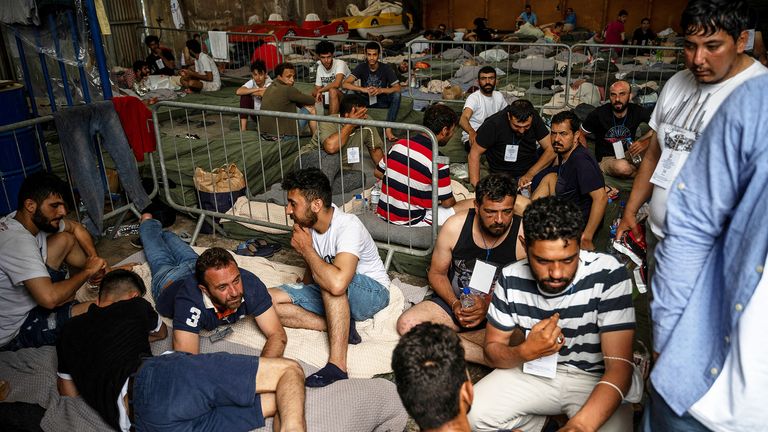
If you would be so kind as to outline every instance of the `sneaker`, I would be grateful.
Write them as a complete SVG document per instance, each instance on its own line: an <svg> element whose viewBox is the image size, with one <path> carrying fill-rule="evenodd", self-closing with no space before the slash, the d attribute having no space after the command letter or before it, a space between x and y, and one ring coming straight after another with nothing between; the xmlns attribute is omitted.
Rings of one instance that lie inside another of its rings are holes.
<svg viewBox="0 0 768 432"><path fill-rule="evenodd" d="M646 250L647 246L645 240L645 233L642 225L637 225L641 235L636 237L632 230L626 231L622 237L614 241L613 245L616 250L630 258L637 266L641 266L646 259Z"/></svg>
<svg viewBox="0 0 768 432"><path fill-rule="evenodd" d="M130 244L134 247L138 249L143 249L143 243L140 236L138 236L130 240Z"/></svg>

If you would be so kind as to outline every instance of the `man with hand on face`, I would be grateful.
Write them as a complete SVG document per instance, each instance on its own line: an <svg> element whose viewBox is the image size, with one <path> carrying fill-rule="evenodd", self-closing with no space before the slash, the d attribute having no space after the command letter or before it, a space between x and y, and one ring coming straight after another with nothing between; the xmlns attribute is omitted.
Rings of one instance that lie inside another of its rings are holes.
<svg viewBox="0 0 768 432"><path fill-rule="evenodd" d="M503 267L524 257L526 252L520 240L522 233L521 217L514 215L513 210L515 204L516 186L508 177L500 174L491 174L480 181L475 190L475 207L450 217L439 232L428 273L430 285L435 293L431 298L414 306L401 315L397 324L398 332L403 335L416 325L423 322L431 322L445 325L460 334L468 362L485 364L481 345L485 334L486 315L495 283ZM481 290L474 296L474 306L464 309L459 299L464 287L469 287L475 271L486 276L486 286L470 286Z"/></svg>
<svg viewBox="0 0 768 432"><path fill-rule="evenodd" d="M401 88L400 83L391 67L379 62L380 46L375 42L370 42L365 46L366 58L366 63L360 63L344 81L342 88L362 93L368 97L368 108L388 108L386 121L391 122L396 121L401 101ZM394 141L398 139L393 133L390 127L385 130L388 141ZM360 82L360 86L354 84L358 79Z"/></svg>
<svg viewBox="0 0 768 432"><path fill-rule="evenodd" d="M347 379L347 344L359 344L362 340L355 327L355 321L365 321L389 304L389 278L370 234L357 216L345 213L333 203L329 179L317 168L308 168L288 173L281 186L288 193L286 212L294 222L291 244L304 260L307 268L302 282L287 284L269 290L284 326L328 332L330 349L329 362L320 370L305 380L308 387L324 387L338 380Z"/></svg>
<svg viewBox="0 0 768 432"><path fill-rule="evenodd" d="M333 57L335 48L332 42L326 41L322 41L317 44L316 52L319 57L317 64L317 72L314 90L312 94L316 99L317 102L323 102L324 106L328 108L328 114L335 114L339 113L340 102L343 95L341 89L343 80L351 73L345 61Z"/></svg>
<svg viewBox="0 0 768 432"><path fill-rule="evenodd" d="M228 326L247 316L253 316L257 325L267 339L261 353L261 357L281 357L284 351L287 338L265 286L257 276L238 267L232 255L222 248L210 248L198 256L191 247L172 232L162 230L162 224L149 214L143 214L139 228L145 254L152 273L152 283L151 288L158 312L162 315L173 319L173 350L198 355L200 344L200 330L217 331L212 337L212 342L227 334Z"/></svg>
<svg viewBox="0 0 768 432"><path fill-rule="evenodd" d="M630 84L626 81L621 80L615 82L609 87L610 101L592 111L581 126L580 143L586 146L586 135L593 134L595 141L595 157L600 164L600 168L605 174L619 178L630 178L635 175L640 162L650 142L652 130L636 141L632 142L636 132L641 123L648 123L650 119L650 111L636 104L630 102L631 92Z"/></svg>
<svg viewBox="0 0 768 432"><path fill-rule="evenodd" d="M90 234L81 224L73 220L65 219L68 204L64 200L71 195L67 184L53 174L43 172L30 175L24 180L19 191L17 210L0 219L0 311L0 351L42 346L54 344L64 323L74 316L84 313L91 303L78 303L74 298L75 294L86 281L97 285L108 269L106 261L98 256Z"/></svg>
<svg viewBox="0 0 768 432"><path fill-rule="evenodd" d="M316 114L314 104L316 100L313 96L303 93L294 86L296 74L295 67L292 63L286 62L277 65L275 69L276 78L266 90L262 98L262 110L293 113ZM260 124L262 133L278 137L286 135L295 136L301 135L308 123L313 134L316 126L316 121L298 120L283 118L262 118Z"/></svg>
<svg viewBox="0 0 768 432"><path fill-rule="evenodd" d="M466 100L459 123L460 127L463 129L462 138L465 148L469 152L471 147L476 145L477 130L483 123L485 119L498 112L508 105L504 97L501 92L495 91L496 81L496 70L490 66L483 66L478 73L478 80L479 90L472 93Z"/></svg>
<svg viewBox="0 0 768 432"><path fill-rule="evenodd" d="M582 223L579 208L556 197L546 197L532 202L523 215L524 242L528 258L505 267L496 287L488 313L485 344L486 360L496 369L475 385L475 402L469 416L473 431L495 431L501 429L541 430L549 415L566 414L570 419L562 431L594 431L623 432L632 429L632 406L622 402L630 387L633 369L632 346L635 324L631 282L626 268L612 256L582 250L579 246ZM522 343L510 346L512 335L517 328L527 335Z"/></svg>

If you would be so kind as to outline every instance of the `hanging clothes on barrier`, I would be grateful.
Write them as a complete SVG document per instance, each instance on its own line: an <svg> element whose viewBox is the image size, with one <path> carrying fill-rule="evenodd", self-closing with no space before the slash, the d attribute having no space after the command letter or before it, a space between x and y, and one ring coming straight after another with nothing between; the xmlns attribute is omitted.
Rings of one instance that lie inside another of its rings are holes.
<svg viewBox="0 0 768 432"><path fill-rule="evenodd" d="M115 164L121 183L137 210L141 211L150 204L150 199L142 186L138 171L125 134L112 102L108 100L59 110L53 114L63 152L75 186L79 190L80 196L86 207L90 220L84 220L87 229L95 236L100 236L103 229L103 217L105 189L97 163L99 159L93 139L97 132L101 137L101 144L108 152Z"/></svg>
<svg viewBox="0 0 768 432"><path fill-rule="evenodd" d="M154 127L152 121L152 113L143 103L139 98L127 96L125 97L115 97L111 100L118 115L128 142L133 151L135 157L138 162L143 162L145 153L156 151L156 143Z"/></svg>
<svg viewBox="0 0 768 432"><path fill-rule="evenodd" d="M209 31L208 33L209 37L210 51L213 60L219 62L229 62L229 53L228 38L226 32L222 31Z"/></svg>

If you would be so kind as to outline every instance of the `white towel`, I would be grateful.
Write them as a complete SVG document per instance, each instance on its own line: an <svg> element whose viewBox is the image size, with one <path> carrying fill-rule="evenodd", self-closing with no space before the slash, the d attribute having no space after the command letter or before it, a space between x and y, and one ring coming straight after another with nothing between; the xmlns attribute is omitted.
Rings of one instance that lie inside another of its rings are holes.
<svg viewBox="0 0 768 432"><path fill-rule="evenodd" d="M226 32L220 31L208 31L211 55L214 61L220 61L229 62L229 54L227 36Z"/></svg>

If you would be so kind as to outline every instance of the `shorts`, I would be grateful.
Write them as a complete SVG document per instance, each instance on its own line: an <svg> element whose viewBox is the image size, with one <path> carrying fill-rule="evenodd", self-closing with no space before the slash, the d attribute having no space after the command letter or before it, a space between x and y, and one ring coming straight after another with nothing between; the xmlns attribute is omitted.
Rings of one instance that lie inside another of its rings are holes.
<svg viewBox="0 0 768 432"><path fill-rule="evenodd" d="M367 275L355 274L347 289L351 317L356 321L364 321L371 318L378 312L386 307L389 302L389 289ZM322 299L321 288L316 284L307 284L298 283L294 284L285 284L278 287L291 298L292 303L320 316L325 316L325 311Z"/></svg>
<svg viewBox="0 0 768 432"><path fill-rule="evenodd" d="M439 306L446 312L453 322L458 328L457 332L459 333L480 330L484 329L486 327L487 319L485 319L477 325L473 327L463 327L458 320L452 311L451 306L446 303L442 298L435 294L430 298L426 301L431 301Z"/></svg>
<svg viewBox="0 0 768 432"><path fill-rule="evenodd" d="M256 392L256 375L259 364L259 357L224 353L215 353L192 355L175 351L174 353L146 359L134 377L133 392L134 424L137 431L161 430L166 431L210 430L250 430L263 427L265 423L261 407L260 397Z"/></svg>
<svg viewBox="0 0 768 432"><path fill-rule="evenodd" d="M438 205L437 209L438 211L438 216L437 218L438 226L442 226L448 218L454 215L455 211L452 207L450 208L443 207ZM431 209L427 209L424 218L419 222L410 226L419 227L432 226L433 222L434 224L433 215Z"/></svg>
<svg viewBox="0 0 768 432"><path fill-rule="evenodd" d="M27 317L21 326L18 334L4 346L0 347L0 351L16 351L23 348L34 348L51 345L55 345L62 327L71 317L71 307L79 302L73 301L53 309L48 309L38 306L30 310Z"/></svg>

